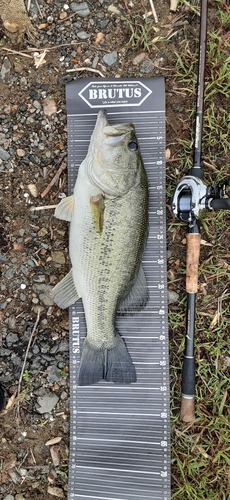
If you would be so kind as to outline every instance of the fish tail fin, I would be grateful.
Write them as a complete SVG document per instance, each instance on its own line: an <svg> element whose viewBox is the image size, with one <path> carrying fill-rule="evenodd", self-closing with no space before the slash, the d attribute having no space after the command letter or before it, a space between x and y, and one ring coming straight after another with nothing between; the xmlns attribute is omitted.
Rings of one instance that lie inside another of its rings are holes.
<svg viewBox="0 0 230 500"><path fill-rule="evenodd" d="M110 381L117 383L128 384L136 381L136 371L131 359L130 355L123 340L118 333L116 334L114 347L107 349L107 358L105 380Z"/></svg>
<svg viewBox="0 0 230 500"><path fill-rule="evenodd" d="M102 348L98 349L93 346L85 339L83 347L78 377L78 385L83 386L95 384L101 380L105 379L106 381L125 384L128 384L136 381L136 371L126 347L122 339L118 333L115 338L114 346L110 348Z"/></svg>
<svg viewBox="0 0 230 500"><path fill-rule="evenodd" d="M78 385L83 386L91 385L96 383L103 379L104 379L105 349L98 349L89 343L87 339L85 339L83 345L82 353L81 358L78 376Z"/></svg>

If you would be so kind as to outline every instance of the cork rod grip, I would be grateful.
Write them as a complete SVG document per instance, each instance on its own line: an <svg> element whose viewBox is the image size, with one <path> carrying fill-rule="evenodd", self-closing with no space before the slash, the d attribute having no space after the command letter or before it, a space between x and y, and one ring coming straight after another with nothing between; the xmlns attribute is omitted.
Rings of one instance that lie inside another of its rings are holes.
<svg viewBox="0 0 230 500"><path fill-rule="evenodd" d="M180 417L183 422L193 422L195 419L195 398L188 399L182 396L181 403L181 408Z"/></svg>
<svg viewBox="0 0 230 500"><path fill-rule="evenodd" d="M199 233L197 234L186 234L187 245L186 268L186 289L187 293L197 293L198 283L198 270L200 250L200 245L201 237Z"/></svg>

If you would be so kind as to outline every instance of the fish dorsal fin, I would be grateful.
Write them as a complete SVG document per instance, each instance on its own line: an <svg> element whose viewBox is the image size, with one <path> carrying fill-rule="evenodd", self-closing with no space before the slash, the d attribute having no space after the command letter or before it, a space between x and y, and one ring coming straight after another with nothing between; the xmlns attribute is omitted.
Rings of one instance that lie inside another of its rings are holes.
<svg viewBox="0 0 230 500"><path fill-rule="evenodd" d="M51 293L51 297L56 304L61 308L64 309L68 307L73 304L80 298L77 291L73 280L72 269L71 269L69 273L52 289Z"/></svg>
<svg viewBox="0 0 230 500"><path fill-rule="evenodd" d="M147 304L149 295L148 291L148 287L146 277L141 263L138 274L136 278L133 286L127 296L123 300L119 306L118 314L122 314L126 312L129 312L133 314L138 311L139 311Z"/></svg>
<svg viewBox="0 0 230 500"><path fill-rule="evenodd" d="M104 199L102 194L97 194L99 195L93 196L90 199L90 205L93 219L95 228L97 232L102 233L103 228L104 208Z"/></svg>
<svg viewBox="0 0 230 500"><path fill-rule="evenodd" d="M55 217L62 220L71 221L74 208L74 195L72 195L62 199L61 201L57 206L54 213Z"/></svg>

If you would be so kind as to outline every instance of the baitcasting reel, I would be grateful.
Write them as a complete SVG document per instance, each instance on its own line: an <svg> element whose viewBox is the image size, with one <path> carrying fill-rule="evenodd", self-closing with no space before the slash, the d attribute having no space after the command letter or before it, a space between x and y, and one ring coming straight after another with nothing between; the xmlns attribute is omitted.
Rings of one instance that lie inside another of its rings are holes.
<svg viewBox="0 0 230 500"><path fill-rule="evenodd" d="M230 198L225 197L226 187L230 185L230 179L227 179L224 184L217 183L213 186L206 186L200 178L190 175L188 175L181 179L177 185L173 194L171 204L173 213L175 217L180 219L183 221L188 223L200 218L201 211L205 209L215 210L224 209L230 209Z"/></svg>

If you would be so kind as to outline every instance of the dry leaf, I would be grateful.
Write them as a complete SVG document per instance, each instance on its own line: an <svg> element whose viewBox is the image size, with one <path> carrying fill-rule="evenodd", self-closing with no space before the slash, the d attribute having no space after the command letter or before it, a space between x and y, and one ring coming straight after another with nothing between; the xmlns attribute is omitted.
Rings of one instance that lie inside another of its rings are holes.
<svg viewBox="0 0 230 500"><path fill-rule="evenodd" d="M202 239L201 238L200 244L201 242L201 245L208 246L212 246L210 247L214 246L210 243L209 243L206 241Z"/></svg>
<svg viewBox="0 0 230 500"><path fill-rule="evenodd" d="M8 472L8 474L14 484L16 484L20 482L21 481L21 477L17 473L15 470L11 469L9 469Z"/></svg>
<svg viewBox="0 0 230 500"><path fill-rule="evenodd" d="M198 445L196 445L196 447L204 457L209 459L211 458L205 451L202 446Z"/></svg>
<svg viewBox="0 0 230 500"><path fill-rule="evenodd" d="M58 487L56 487L48 486L47 491L49 494L60 498L64 498L64 493L62 489Z"/></svg>
<svg viewBox="0 0 230 500"><path fill-rule="evenodd" d="M16 454L12 454L8 455L7 461L3 464L3 467L4 471L8 471L6 470L11 469L15 467L16 463Z"/></svg>
<svg viewBox="0 0 230 500"><path fill-rule="evenodd" d="M33 197L37 197L38 195L37 189L35 185L36 184L31 184L27 185L27 187L30 193Z"/></svg>
<svg viewBox="0 0 230 500"><path fill-rule="evenodd" d="M133 61L133 65L138 65L146 58L146 54L147 53L143 52L139 54L133 59L132 63Z"/></svg>
<svg viewBox="0 0 230 500"><path fill-rule="evenodd" d="M169 160L171 156L171 150L168 148L167 147L165 154L166 161L167 160Z"/></svg>
<svg viewBox="0 0 230 500"><path fill-rule="evenodd" d="M43 29L47 27L47 23L42 23L38 25L38 29Z"/></svg>
<svg viewBox="0 0 230 500"><path fill-rule="evenodd" d="M213 245L202 239L200 240L200 244L206 246L210 246L212 247ZM185 237L182 241L182 244L186 244L187 242Z"/></svg>
<svg viewBox="0 0 230 500"><path fill-rule="evenodd" d="M14 405L16 399L17 393L17 391L15 391L13 395L9 398L5 408L2 413L2 415L6 414L8 410L10 410Z"/></svg>
<svg viewBox="0 0 230 500"><path fill-rule="evenodd" d="M109 12L119 15L121 14L120 10L114 5L113 4L109 6L108 9Z"/></svg>
<svg viewBox="0 0 230 500"><path fill-rule="evenodd" d="M215 315L210 325L210 327L211 329L215 327L218 323L219 324L221 314L219 310L218 310Z"/></svg>
<svg viewBox="0 0 230 500"><path fill-rule="evenodd" d="M53 438L47 441L45 444L47 446L53 445L59 443L62 439L62 437L56 437L54 438Z"/></svg>
<svg viewBox="0 0 230 500"><path fill-rule="evenodd" d="M104 34L102 32L98 32L100 33L97 33L96 38L94 44L95 42L95 45L99 44L104 37Z"/></svg>
<svg viewBox="0 0 230 500"><path fill-rule="evenodd" d="M53 464L55 467L59 466L60 462L60 457L59 455L60 447L56 445L55 446L51 446L50 451L51 456L53 463Z"/></svg>
<svg viewBox="0 0 230 500"><path fill-rule="evenodd" d="M46 116L50 116L58 111L57 110L56 102L52 99L47 98L43 100L43 109L44 113Z"/></svg>
<svg viewBox="0 0 230 500"><path fill-rule="evenodd" d="M9 479L8 474L7 474L3 471L1 475L1 484L3 484L7 483Z"/></svg>
<svg viewBox="0 0 230 500"><path fill-rule="evenodd" d="M22 251L24 247L23 243L20 243L14 242L13 245L14 250L17 251Z"/></svg>
<svg viewBox="0 0 230 500"><path fill-rule="evenodd" d="M46 49L42 54L37 52L36 51L33 55L34 59L34 64L36 68L37 70L40 65L41 67L41 65L46 63L45 56L47 52Z"/></svg>
<svg viewBox="0 0 230 500"><path fill-rule="evenodd" d="M156 36L158 37L155 37L152 39L152 43L155 43L159 40L160 36Z"/></svg>

